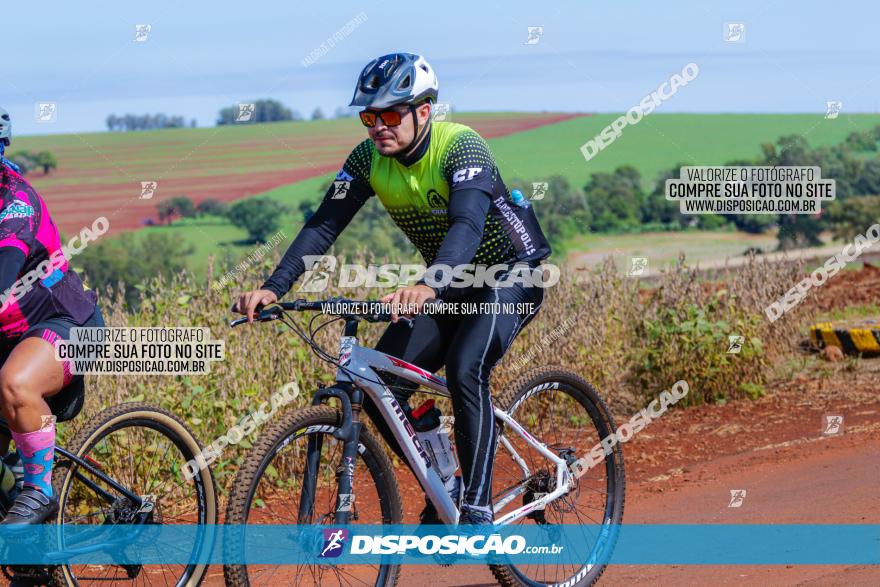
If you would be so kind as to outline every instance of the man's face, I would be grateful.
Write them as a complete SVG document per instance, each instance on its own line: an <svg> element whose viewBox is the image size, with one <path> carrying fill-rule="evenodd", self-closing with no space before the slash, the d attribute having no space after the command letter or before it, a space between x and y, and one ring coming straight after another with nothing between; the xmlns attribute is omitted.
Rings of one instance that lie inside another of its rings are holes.
<svg viewBox="0 0 880 587"><path fill-rule="evenodd" d="M413 141L416 132L414 118L408 106L403 105L390 108L401 114L401 124L396 126L387 126L377 115L375 127L367 127L369 135L379 153L384 156L392 156L399 153ZM420 129L426 124L430 116L430 104L426 103L416 107L416 114ZM368 109L372 111L379 112L378 110Z"/></svg>

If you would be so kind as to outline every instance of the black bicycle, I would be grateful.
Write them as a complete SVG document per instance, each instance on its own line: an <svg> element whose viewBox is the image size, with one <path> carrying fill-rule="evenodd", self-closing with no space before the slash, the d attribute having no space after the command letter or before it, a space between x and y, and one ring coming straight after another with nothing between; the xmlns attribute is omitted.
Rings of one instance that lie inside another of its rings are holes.
<svg viewBox="0 0 880 587"><path fill-rule="evenodd" d="M444 379L398 358L358 345L358 322L386 322L391 319L384 304L335 298L315 302L303 300L273 304L260 311L256 321L281 321L304 340L320 358L337 366L337 383L329 387L318 386L310 407L280 416L262 434L237 475L227 508L227 524L400 524L402 519L401 495L394 470L382 445L357 419L364 394L368 394L377 405L443 522L454 526L458 521L458 505L451 497L406 416L379 372L397 376L425 387L429 393L450 397ZM489 565L501 585L529 586L562 585L582 587L596 583L614 546L623 512L625 477L619 444L600 464L584 472L575 463L616 428L611 414L592 386L574 373L542 366L521 376L495 401L495 416L499 431L493 479L494 524L570 524L582 527L584 544L592 545L590 555L580 564L532 565ZM401 565L329 565L316 554L310 565L227 565L224 569L227 587L258 585L396 585ZM331 355L314 343L315 332L337 320L345 322L338 355ZM318 311L331 317L316 327L314 316L307 332L285 314L291 311ZM229 544L227 549L246 549L246 537ZM230 322L233 327L246 321L242 318ZM333 399L338 406L323 405Z"/></svg>
<svg viewBox="0 0 880 587"><path fill-rule="evenodd" d="M168 411L142 403L125 403L104 410L89 421L90 425L79 431L68 445L76 447L72 451L56 445L52 488L59 501L59 512L50 523L95 525L95 536L112 524L139 525L173 524L200 525L217 524L218 506L214 478L209 468L204 468L187 480L182 466L202 452L202 446L184 423ZM2 571L10 581L61 586L92 585L153 585L193 587L201 583L207 571L206 564L137 565L139 564L61 564L43 567L3 566ZM118 551L119 542L95 542L84 548L65 543L62 531L58 552L45 554L50 559L57 554L59 561L67 560L64 554ZM192 545L176 545L187 560L197 560L213 546L211 533L194 532ZM59 422L72 420L82 408L82 395L69 402L55 400L48 402ZM0 419L0 433L9 436L8 424Z"/></svg>

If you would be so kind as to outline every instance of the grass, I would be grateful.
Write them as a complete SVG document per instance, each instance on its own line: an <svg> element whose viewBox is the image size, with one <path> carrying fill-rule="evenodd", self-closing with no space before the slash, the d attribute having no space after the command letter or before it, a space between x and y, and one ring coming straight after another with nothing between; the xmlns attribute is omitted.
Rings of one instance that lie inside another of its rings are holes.
<svg viewBox="0 0 880 587"><path fill-rule="evenodd" d="M651 114L636 125L625 127L620 137L587 162L579 148L619 116L613 113L577 118L491 140L490 145L504 177L538 181L552 174L562 174L579 186L585 184L592 173L610 171L621 165L631 165L639 170L648 188L659 172L681 163L708 165L723 164L735 159L756 157L760 155L760 145L787 134L802 134L812 146L840 143L851 132L869 129L880 123L880 114L854 114L826 121L821 113L814 114Z"/></svg>
<svg viewBox="0 0 880 587"><path fill-rule="evenodd" d="M815 322L835 322L852 320L856 321L866 318L873 318L880 322L880 305L876 304L864 304L860 305L850 305L843 308L838 308L819 314Z"/></svg>
<svg viewBox="0 0 880 587"><path fill-rule="evenodd" d="M681 252L685 252L689 265L741 255L749 247L759 247L767 251L772 250L776 244L776 236L769 234L756 235L737 232L682 231L684 232L658 232L614 235L596 234L584 234L570 240L567 244L568 250L573 251L568 258L577 265L597 265L604 257L613 256L616 264L621 268L630 263L630 257L647 257L649 261L649 270L674 263Z"/></svg>

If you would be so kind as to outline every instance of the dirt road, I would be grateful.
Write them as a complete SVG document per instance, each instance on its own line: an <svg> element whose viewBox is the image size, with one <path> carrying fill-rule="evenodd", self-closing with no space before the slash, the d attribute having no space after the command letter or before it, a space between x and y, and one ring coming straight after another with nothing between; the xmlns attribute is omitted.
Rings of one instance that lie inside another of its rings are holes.
<svg viewBox="0 0 880 587"><path fill-rule="evenodd" d="M873 368L865 372L824 379L795 379L772 395L753 402L747 401L675 411L654 424L626 446L628 489L624 523L880 523L880 379ZM880 567L802 566L702 566L686 565L652 566L609 566L598 585L616 586L747 585L797 586L842 585L849 587L880 585ZM401 586L479 586L496 584L488 568L476 566L410 566L403 569ZM840 436L823 436L821 428L826 414L844 415L844 433ZM740 508L729 508L730 489L746 489L746 499Z"/></svg>

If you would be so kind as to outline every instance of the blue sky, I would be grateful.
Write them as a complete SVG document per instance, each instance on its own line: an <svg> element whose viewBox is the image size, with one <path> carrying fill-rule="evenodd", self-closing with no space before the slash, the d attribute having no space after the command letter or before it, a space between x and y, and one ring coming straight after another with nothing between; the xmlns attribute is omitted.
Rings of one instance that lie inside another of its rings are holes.
<svg viewBox="0 0 880 587"><path fill-rule="evenodd" d="M701 75L660 107L657 112L824 112L827 100L842 100L846 112L880 112L880 57L875 28L880 10L875 2L749 1L606 2L559 0L552 2L393 2L386 0L319 2L212 2L53 0L39 5L19 2L3 8L4 55L0 85L0 104L12 112L18 135L103 130L107 114L162 112L198 119L199 126L212 126L221 107L264 97L279 99L307 116L316 106L329 113L349 102L358 71L374 56L397 50L423 53L437 70L441 84L441 101L450 102L454 110L484 110L614 112L627 110L691 60L699 65ZM308 68L301 61L360 12L367 19ZM33 104L42 100L58 103L58 120L51 124L36 123ZM745 22L745 37L741 43L725 43L723 36L725 22ZM529 25L545 27L538 44L525 45ZM152 25L147 42L134 43L135 24Z"/></svg>

